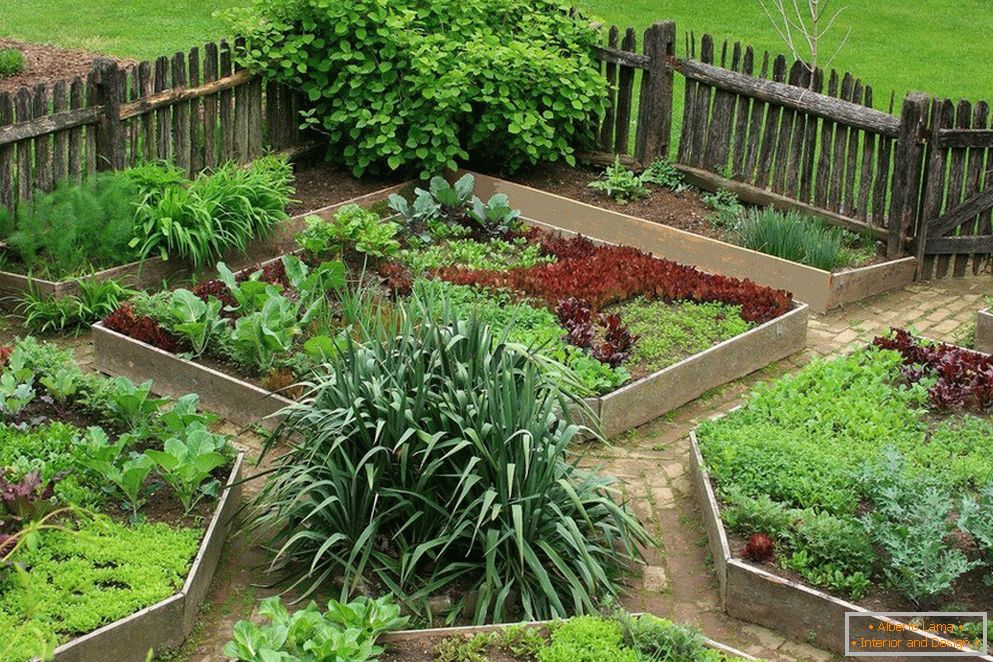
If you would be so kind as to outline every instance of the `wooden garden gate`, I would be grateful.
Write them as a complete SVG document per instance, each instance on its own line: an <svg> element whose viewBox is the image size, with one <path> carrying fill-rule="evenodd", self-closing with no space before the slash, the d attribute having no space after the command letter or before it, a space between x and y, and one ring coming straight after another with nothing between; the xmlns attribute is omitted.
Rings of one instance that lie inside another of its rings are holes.
<svg viewBox="0 0 993 662"><path fill-rule="evenodd" d="M989 268L993 254L993 129L990 125L989 105L983 101L974 104L964 101L954 104L950 101L935 99L931 105L928 151L917 245L918 256L922 263L922 278L961 277L971 270L974 274Z"/></svg>

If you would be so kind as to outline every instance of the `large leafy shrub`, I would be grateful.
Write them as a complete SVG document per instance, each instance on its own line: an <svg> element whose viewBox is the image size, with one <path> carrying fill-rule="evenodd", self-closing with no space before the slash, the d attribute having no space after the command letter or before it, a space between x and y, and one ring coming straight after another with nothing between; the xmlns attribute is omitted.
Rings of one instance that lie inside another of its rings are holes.
<svg viewBox="0 0 993 662"><path fill-rule="evenodd" d="M487 325L450 316L418 313L415 302L400 310L400 321L365 325L358 338L328 357L328 375L316 379L308 395L284 410L285 418L265 444L263 456L289 442L256 500L248 529L271 532L272 566L297 587L314 589L327 580L341 581L342 599L373 581L411 607L421 611L426 597L449 590L478 591L472 620L502 619L519 610L528 619L591 611L598 599L616 592L619 571L637 556L635 543L648 540L644 529L615 499L613 480L580 469L567 447L584 429L560 417L575 400L560 390L561 377L548 372L564 370L516 345L495 341Z"/></svg>
<svg viewBox="0 0 993 662"><path fill-rule="evenodd" d="M247 39L240 60L246 65L306 93L313 105L305 114L306 122L329 135L331 144L357 175L371 168L418 169L429 175L473 154L513 167L545 160L572 159L573 145L583 138L591 122L604 108L605 83L592 56L598 34L586 17L553 0L377 0L254 0L251 6L229 14L233 28Z"/></svg>

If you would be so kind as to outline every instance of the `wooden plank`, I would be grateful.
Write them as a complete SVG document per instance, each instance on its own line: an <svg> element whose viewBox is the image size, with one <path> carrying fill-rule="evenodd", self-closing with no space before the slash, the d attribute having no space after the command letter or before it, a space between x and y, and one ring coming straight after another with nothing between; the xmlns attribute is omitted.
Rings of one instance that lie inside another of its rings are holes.
<svg viewBox="0 0 993 662"><path fill-rule="evenodd" d="M967 159L963 197L969 199L981 191L981 185L986 151L982 149L970 148L967 155ZM970 260L982 261L982 255L971 256L967 254L962 254L955 257L952 274L956 277L963 277L966 272L966 268ZM977 104L973 107L970 122L972 128L985 127L987 106ZM979 215L966 221L960 228L958 236L967 236L981 234L978 230Z"/></svg>
<svg viewBox="0 0 993 662"><path fill-rule="evenodd" d="M607 82L607 98L605 111L599 134L599 144L601 149L605 151L612 151L613 141L616 104L618 64L605 59L604 64L604 75ZM611 25L608 31L607 38L608 48L616 50L619 42L619 31L617 25Z"/></svg>
<svg viewBox="0 0 993 662"><path fill-rule="evenodd" d="M873 176L873 169L875 161L876 134L869 132L863 132L862 159L858 191L856 199L856 217L864 221L869 220L870 193L872 188ZM873 107L873 91L871 86L866 86L864 102L866 106Z"/></svg>
<svg viewBox="0 0 993 662"><path fill-rule="evenodd" d="M642 54L612 47L595 46L594 49L597 58L606 63L637 69L648 70L651 68L651 57L647 55Z"/></svg>
<svg viewBox="0 0 993 662"><path fill-rule="evenodd" d="M993 129L981 128L974 128L970 129L942 129L936 139L937 144L942 147L948 148L952 147L961 148L993 148Z"/></svg>
<svg viewBox="0 0 993 662"><path fill-rule="evenodd" d="M814 116L805 115L805 125L803 139L803 147L800 178L799 200L811 203L815 186L815 166L818 155L818 131L820 119ZM816 68L812 75L811 88L813 92L819 93L823 90L824 80L823 70Z"/></svg>
<svg viewBox="0 0 993 662"><path fill-rule="evenodd" d="M16 173L17 177L17 198L22 201L31 200L34 187L33 172L32 146L30 140L25 140L17 143ZM15 97L15 115L17 123L29 121L34 117L33 113L32 94L29 87L21 87L16 90Z"/></svg>
<svg viewBox="0 0 993 662"><path fill-rule="evenodd" d="M53 137L52 168L53 182L58 182L66 179L68 173L66 155L68 144L68 132L63 130L55 133ZM67 84L65 80L59 80L52 86L52 110L53 114L63 113L69 110L69 97Z"/></svg>
<svg viewBox="0 0 993 662"><path fill-rule="evenodd" d="M692 163L696 156L693 151L692 138L694 123L701 120L694 114L696 94L699 84L694 80L684 78L684 98L680 140L677 160L681 163ZM690 51L689 44L686 49Z"/></svg>
<svg viewBox="0 0 993 662"><path fill-rule="evenodd" d="M121 105L118 113L121 120L127 119L182 103L188 103L216 93L249 83L258 77L247 70L242 70L218 80L193 87L186 85L176 87L176 81L172 83L174 87L170 89L158 90L148 97ZM173 56L172 62L174 67L177 56L184 56L181 52ZM187 79L184 67L183 80Z"/></svg>
<svg viewBox="0 0 993 662"><path fill-rule="evenodd" d="M163 106L155 110L156 138L156 158L160 160L171 160L171 134L170 130L171 118L171 107ZM169 65L168 59L163 56L156 59L155 64L154 93L161 93L169 87L168 77Z"/></svg>
<svg viewBox="0 0 993 662"><path fill-rule="evenodd" d="M701 166L705 163L706 153L707 132L709 124L712 89L709 84L701 84L696 87L694 98L694 107L690 110L694 121L690 125L691 131L689 135L691 159L687 163L691 165ZM705 34L701 37L700 48L700 59L708 64L713 62L714 45L712 35Z"/></svg>
<svg viewBox="0 0 993 662"><path fill-rule="evenodd" d="M947 273L947 263L950 262L952 256L958 256L964 254L975 253L988 254L993 253L993 236L981 236L939 237L927 240L926 253L944 258L946 262L945 268Z"/></svg>
<svg viewBox="0 0 993 662"><path fill-rule="evenodd" d="M946 190L946 214L944 222L948 220L948 211L953 210L964 200L963 195L967 152L966 148L951 148L949 155L949 172ZM968 129L971 123L971 104L963 99L955 108L955 128ZM952 265L953 260L946 254L940 254L936 260L935 271L935 277L940 278L945 277ZM942 228L939 224L931 235L937 239L954 231L972 215L963 216L959 215L959 223L952 227Z"/></svg>
<svg viewBox="0 0 993 662"><path fill-rule="evenodd" d="M834 142L834 134L838 128L836 123L827 118L821 118L820 139L813 205L823 208L828 206L831 184L831 169L832 165L831 152ZM840 82L836 71L832 69L828 77L827 95L833 97L838 94Z"/></svg>
<svg viewBox="0 0 993 662"><path fill-rule="evenodd" d="M621 67L619 72L618 87L618 95L614 152L618 154L629 154L629 142L634 79L635 70L629 67ZM636 47L636 34L633 28L627 28L621 43L621 49L625 51L634 51Z"/></svg>
<svg viewBox="0 0 993 662"><path fill-rule="evenodd" d="M47 192L51 191L53 183L51 138L51 132L37 136L33 139L35 155L35 189ZM33 113L35 117L44 117L50 115L50 93L48 85L44 83L38 83L33 90L32 97Z"/></svg>
<svg viewBox="0 0 993 662"><path fill-rule="evenodd" d="M209 168L214 168L218 162L218 93L203 96L204 148L204 167ZM216 43L207 43L204 48L203 76L205 86L218 80L218 48Z"/></svg>
<svg viewBox="0 0 993 662"><path fill-rule="evenodd" d="M189 130L190 150L189 165L191 174L199 173L204 168L204 157L202 149L203 116L201 112L201 104L200 97L195 97L190 101L189 108L190 125ZM187 57L189 73L188 85L192 88L199 88L201 83L200 64L200 51L195 47L190 49Z"/></svg>
<svg viewBox="0 0 993 662"><path fill-rule="evenodd" d="M765 188L770 185L780 122L783 112L783 106L770 103L766 117L765 128L762 135L762 141L756 175L755 184L760 188ZM773 83L783 84L787 74L785 57L780 55L775 58L773 66Z"/></svg>
<svg viewBox="0 0 993 662"><path fill-rule="evenodd" d="M81 182L86 146L86 140L83 127L77 127L69 130L68 134L67 157L67 175L70 181L77 183ZM70 109L74 110L82 108L85 102L86 94L85 88L87 84L78 76L69 83L69 101Z"/></svg>
<svg viewBox="0 0 993 662"><path fill-rule="evenodd" d="M47 113L47 100L43 98L37 101L39 105L35 106L37 89L32 96L33 119L7 126L0 127L0 145L12 144L48 135L60 131L97 123L103 107L84 108Z"/></svg>
<svg viewBox="0 0 993 662"><path fill-rule="evenodd" d="M247 83L249 105L247 118L248 122L248 159L253 160L263 155L264 148L263 137L262 107L263 99L261 78L256 77Z"/></svg>
<svg viewBox="0 0 993 662"><path fill-rule="evenodd" d="M127 163L129 167L135 166L141 159L141 135L140 126L138 121L125 121L124 125L129 145L129 149L127 157ZM127 95L123 102L127 103L141 97L140 84L138 67L133 67L127 72L128 80L128 86Z"/></svg>
<svg viewBox="0 0 993 662"><path fill-rule="evenodd" d="M145 161L154 161L156 157L155 126L154 116L151 112L140 117L140 126L134 125L135 129L141 133L141 152ZM153 94L154 76L151 62L143 61L137 66L138 84L138 98L145 98Z"/></svg>
<svg viewBox="0 0 993 662"><path fill-rule="evenodd" d="M675 60L674 67L686 76L715 87L760 98L771 103L834 120L848 126L896 137L899 127L899 120L886 113L783 84L757 79L692 60Z"/></svg>
<svg viewBox="0 0 993 662"><path fill-rule="evenodd" d="M243 163L250 157L249 152L249 90L245 83L233 88L234 96L234 128L235 150L234 157L239 163ZM234 42L233 53L240 52L244 45L244 38L238 37ZM243 69L235 59L233 66L236 73Z"/></svg>
<svg viewBox="0 0 993 662"><path fill-rule="evenodd" d="M649 68L643 73L639 104L639 113L637 119L635 156L644 163L651 163L661 156L667 156L671 139L673 88L673 70L668 64L668 58L674 56L676 30L674 22L656 22L644 32L643 51L650 60Z"/></svg>
<svg viewBox="0 0 993 662"><path fill-rule="evenodd" d="M926 245L931 231L930 224L942 213L948 150L939 146L937 136L941 130L954 124L954 110L949 102L934 98L930 103L928 158L921 207L921 216L923 220L916 237L915 253L920 264L919 279L930 280L933 271L934 257L925 255Z"/></svg>
<svg viewBox="0 0 993 662"><path fill-rule="evenodd" d="M848 137L851 127L839 124L835 127L834 140L830 154L832 165L832 173L828 198L826 208L836 212L840 212L843 198L843 190L845 178L846 152L848 144ZM839 96L842 101L850 101L854 90L855 78L849 73L845 73L842 79Z"/></svg>
<svg viewBox="0 0 993 662"><path fill-rule="evenodd" d="M745 175L749 121L751 112L751 98L743 95L736 95L734 105L734 140L731 152L731 171L734 179L744 179ZM741 72L746 75L753 76L754 64L754 49L748 45L744 50L741 67Z"/></svg>
<svg viewBox="0 0 993 662"><path fill-rule="evenodd" d="M770 183L772 190L778 193L784 193L786 176L789 168L789 154L792 135L797 113L795 109L784 107L780 115L780 123L777 133ZM788 66L787 84L793 87L800 88L800 76L803 65L797 60Z"/></svg>
<svg viewBox="0 0 993 662"><path fill-rule="evenodd" d="M988 210L993 206L993 187L975 194L966 200L950 209L943 215L929 223L929 236L936 238L941 237L953 230L967 220ZM954 181L950 170L949 181L949 196L955 191L950 187Z"/></svg>
<svg viewBox="0 0 993 662"><path fill-rule="evenodd" d="M860 161L859 155L861 131L854 129L849 129L846 157L845 175L841 198L841 214L846 215L856 215L855 185L856 177ZM856 79L854 85L852 96L852 102L862 105L864 90L861 80Z"/></svg>
<svg viewBox="0 0 993 662"><path fill-rule="evenodd" d="M95 132L95 157L97 170L120 170L126 166L126 137L123 124L118 116L119 105L125 100L126 88L126 77L116 61L109 58L99 57L94 60L92 81L94 85L90 88L89 107L103 105L103 112L100 113Z"/></svg>
<svg viewBox="0 0 993 662"><path fill-rule="evenodd" d="M817 119L801 112L794 112L791 131L788 144L785 176L783 180L783 192L790 197L799 197L799 177L802 170L802 163L804 140L806 133L806 125L809 117L812 122ZM805 63L798 63L798 73L796 77L796 85L805 89L811 89L812 83L812 73Z"/></svg>
<svg viewBox="0 0 993 662"><path fill-rule="evenodd" d="M984 153L986 163L978 191L993 187L993 147L988 147ZM993 210L979 214L977 234L986 235L993 235ZM973 270L975 274L989 262L993 256L987 255L978 260L974 255ZM980 114L984 117L989 117L989 103L981 101L976 105L981 108Z"/></svg>
<svg viewBox="0 0 993 662"><path fill-rule="evenodd" d="M901 131L897 142L894 159L894 179L891 212L888 225L887 256L892 259L905 256L905 243L914 225L918 212L919 194L924 146L922 136L927 117L927 96L913 92L904 99L901 112Z"/></svg>
<svg viewBox="0 0 993 662"><path fill-rule="evenodd" d="M0 144L0 207L13 211L16 200L14 174L15 149L14 145L6 145ZM14 100L9 92L0 92L0 130L14 122Z"/></svg>
<svg viewBox="0 0 993 662"><path fill-rule="evenodd" d="M179 100L172 105L172 125L171 130L173 145L173 162L190 177L192 175L190 164L190 114L188 101ZM172 84L175 91L180 91L187 86L187 75L186 58L183 53L178 52L173 55L171 62Z"/></svg>
<svg viewBox="0 0 993 662"><path fill-rule="evenodd" d="M730 150L730 142L732 138L733 108L736 95L725 90L719 89L714 91L712 113L709 126L706 132L706 145L703 163L705 168L717 172L723 172L727 165L727 156ZM721 67L728 67L727 57L728 45L725 40L721 49ZM736 55L740 60L740 44L734 44L735 54L732 55L731 70L736 70L739 65L735 60Z"/></svg>
<svg viewBox="0 0 993 662"><path fill-rule="evenodd" d="M756 170L759 159L763 127L766 119L768 104L758 99L749 97L751 101L751 114L749 120L749 128L744 167L740 179L745 182L754 183L756 179ZM768 52L763 53L760 78L766 78L769 74L770 61Z"/></svg>

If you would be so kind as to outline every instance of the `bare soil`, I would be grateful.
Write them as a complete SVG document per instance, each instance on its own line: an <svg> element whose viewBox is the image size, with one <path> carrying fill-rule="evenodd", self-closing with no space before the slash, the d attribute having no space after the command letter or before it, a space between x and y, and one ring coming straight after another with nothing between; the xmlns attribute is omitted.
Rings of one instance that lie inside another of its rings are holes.
<svg viewBox="0 0 993 662"><path fill-rule="evenodd" d="M23 53L25 60L25 69L20 75L0 79L0 92L11 91L23 86L35 86L41 84L49 86L60 80L68 80L78 76L85 76L89 73L93 60L99 54L77 49L68 49L52 45L23 42L7 38L0 38L0 49L15 48ZM129 66L135 63L129 60L117 60L123 66Z"/></svg>
<svg viewBox="0 0 993 662"><path fill-rule="evenodd" d="M291 216L315 210L376 191L406 181L398 175L384 176L364 176L360 179L356 178L346 169L329 163L319 162L298 165L295 169L295 188L294 201L286 210Z"/></svg>
<svg viewBox="0 0 993 662"><path fill-rule="evenodd" d="M580 166L573 168L561 163L544 164L539 168L523 170L509 177L512 181L598 207L622 213L715 239L725 240L725 232L713 226L707 219L714 212L701 200L698 192L689 190L677 194L668 189L652 185L648 186L651 192L650 197L625 204L618 203L601 192L589 188L587 184L599 178L603 169Z"/></svg>

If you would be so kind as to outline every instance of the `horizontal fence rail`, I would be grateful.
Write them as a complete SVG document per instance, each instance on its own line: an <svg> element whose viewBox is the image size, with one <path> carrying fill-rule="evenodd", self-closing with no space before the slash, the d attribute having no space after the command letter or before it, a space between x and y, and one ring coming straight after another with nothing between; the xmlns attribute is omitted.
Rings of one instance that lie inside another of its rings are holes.
<svg viewBox="0 0 993 662"><path fill-rule="evenodd" d="M0 93L0 206L12 209L19 200L30 200L35 191L50 191L60 180L79 182L85 176L101 170L126 168L146 161L167 160L181 168L188 176L228 161L247 162L267 152L291 150L308 144L308 137L300 129L299 112L305 105L300 93L275 83L265 83L260 76L236 66L233 53L241 44L223 41L125 68L109 58L97 58L89 75L47 85L19 88L15 92Z"/></svg>

